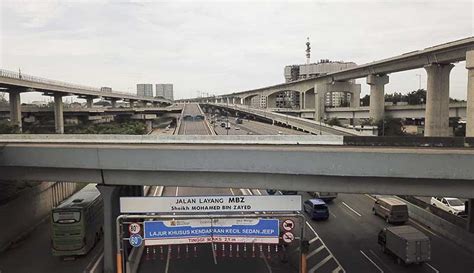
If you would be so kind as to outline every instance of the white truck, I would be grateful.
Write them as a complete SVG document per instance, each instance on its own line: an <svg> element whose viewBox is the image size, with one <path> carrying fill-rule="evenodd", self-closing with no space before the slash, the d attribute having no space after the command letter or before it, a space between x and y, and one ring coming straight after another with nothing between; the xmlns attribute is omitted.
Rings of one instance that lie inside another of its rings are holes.
<svg viewBox="0 0 474 273"><path fill-rule="evenodd" d="M378 241L382 248L382 252L394 255L397 259L397 263L402 264L419 264L430 260L431 254L430 239L425 234L411 226L404 225L402 226L398 226L386 227L379 232Z"/></svg>

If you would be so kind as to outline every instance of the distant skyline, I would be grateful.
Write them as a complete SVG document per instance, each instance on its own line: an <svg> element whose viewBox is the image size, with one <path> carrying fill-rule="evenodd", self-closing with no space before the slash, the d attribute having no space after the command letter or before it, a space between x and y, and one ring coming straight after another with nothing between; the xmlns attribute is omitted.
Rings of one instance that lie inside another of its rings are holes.
<svg viewBox="0 0 474 273"><path fill-rule="evenodd" d="M473 36L474 24L473 20L474 6L472 1L306 1L277 2L209 1L205 2L175 1L26 1L0 0L0 68L11 70L46 78L97 87L110 86L115 90L136 93L136 83L173 83L175 99L196 97L198 91L219 95L272 85L284 82L283 70L285 65L305 63L306 36L311 38L311 62L323 59L351 61L362 64L447 42ZM400 92L405 93L418 89L420 73L422 88L426 88L426 72L422 69L390 74L390 82L386 87L387 93ZM461 62L451 71L450 97L466 99L467 77L465 63ZM38 93L22 94L22 102L47 99ZM362 98L370 89L363 79L358 79L362 86Z"/></svg>

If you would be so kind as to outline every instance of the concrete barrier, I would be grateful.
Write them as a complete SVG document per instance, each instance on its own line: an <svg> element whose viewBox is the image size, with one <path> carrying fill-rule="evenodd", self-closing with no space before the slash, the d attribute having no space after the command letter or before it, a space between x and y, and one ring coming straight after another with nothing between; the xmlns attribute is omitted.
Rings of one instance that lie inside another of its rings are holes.
<svg viewBox="0 0 474 273"><path fill-rule="evenodd" d="M411 218L424 225L428 227L439 234L471 252L474 253L474 234L469 232L464 228L462 228L443 219L433 214L426 210L412 204L402 199L399 200L403 201L407 204L410 218Z"/></svg>
<svg viewBox="0 0 474 273"><path fill-rule="evenodd" d="M70 183L60 182L56 183L50 182L44 182L23 192L16 198L0 206L0 219L8 219L9 224L2 227L2 232L0 235L0 252L5 250L11 245L25 236L37 227L40 223L48 218L52 208L57 205L63 200L78 190L82 186L75 183Z"/></svg>

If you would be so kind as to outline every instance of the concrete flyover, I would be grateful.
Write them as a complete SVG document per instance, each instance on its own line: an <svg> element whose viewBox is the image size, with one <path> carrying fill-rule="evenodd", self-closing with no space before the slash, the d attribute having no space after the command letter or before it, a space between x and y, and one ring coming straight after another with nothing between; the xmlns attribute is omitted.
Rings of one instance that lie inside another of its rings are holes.
<svg viewBox="0 0 474 273"><path fill-rule="evenodd" d="M424 118L426 111L426 105L385 105L384 113L395 118ZM349 119L353 118L360 119L367 119L371 118L370 110L370 106L362 106L360 107L346 107L326 108L326 116L329 118L334 118ZM273 109L268 109L274 112L283 113L311 119L314 117L314 111L306 109L293 109L275 108ZM449 117L455 117L466 118L466 102L449 103Z"/></svg>
<svg viewBox="0 0 474 273"><path fill-rule="evenodd" d="M146 97L138 96L128 93L116 91L112 92L111 88L97 88L68 83L52 80L42 78L11 71L0 69L0 92L8 92L10 105L10 119L13 125L17 125L21 132L22 125L21 102L21 93L28 92L41 92L45 95L54 97L54 108L56 133L60 134L64 133L63 104L62 97L75 95L83 99L87 99L87 106L92 107L94 98L102 98L111 101L113 109L115 108L116 102L122 100L128 100L133 108L134 102L140 102L144 105L151 102L154 106L163 105L169 105L173 103L168 100L160 98Z"/></svg>
<svg viewBox="0 0 474 273"><path fill-rule="evenodd" d="M467 123L466 136L474 136L474 88L474 37L467 38L438 45L373 62L312 78L294 81L256 89L236 92L216 97L190 99L186 101L224 103L249 103L242 99L257 96L262 97L261 101L270 94L287 90L301 92L300 105L307 107L308 97L314 97L313 109L312 105L308 105L314 112L314 119L317 121L328 116L325 110L324 97L327 92L342 92L351 93L351 107L359 107L360 96L360 87L352 84L354 79L366 78L366 83L370 85L371 98L369 112L372 119L377 120L384 116L384 107L383 103L384 93L384 85L389 82L388 74L397 72L420 68L425 68L427 75L427 93L425 117L425 136L447 136L449 132L449 75L454 63L466 60L466 68L468 72L467 103L466 111Z"/></svg>
<svg viewBox="0 0 474 273"><path fill-rule="evenodd" d="M269 121L273 124L278 124L290 127L294 129L299 130L313 134L317 134L348 135L367 135L368 133L331 125L326 124L321 121L315 121L289 115L285 115L262 109L253 108L241 105L231 105L220 103L205 103L202 105L209 107L214 107L233 111L255 116Z"/></svg>
<svg viewBox="0 0 474 273"><path fill-rule="evenodd" d="M70 181L96 183L104 185L147 185L250 188L310 191L327 191L349 193L393 194L427 196L453 196L474 198L474 149L461 147L447 148L397 147L365 147L344 145L344 137L340 136L170 136L164 137L148 136L70 135L66 136L52 135L0 135L0 170L4 180L49 181Z"/></svg>

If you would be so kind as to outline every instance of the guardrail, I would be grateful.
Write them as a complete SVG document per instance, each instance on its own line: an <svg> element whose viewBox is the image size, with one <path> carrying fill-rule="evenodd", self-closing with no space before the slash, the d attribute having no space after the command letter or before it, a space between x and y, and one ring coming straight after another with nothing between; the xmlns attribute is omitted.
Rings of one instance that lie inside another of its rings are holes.
<svg viewBox="0 0 474 273"><path fill-rule="evenodd" d="M41 83L53 85L63 87L89 91L97 92L105 94L117 94L136 97L137 100L144 99L149 100L154 98L139 96L126 92L117 91L107 92L102 91L98 88L65 82L62 81L52 80L40 77L30 75L18 72L11 71L3 69L0 69L0 77L10 78L15 79L37 83Z"/></svg>

